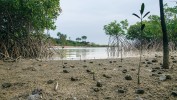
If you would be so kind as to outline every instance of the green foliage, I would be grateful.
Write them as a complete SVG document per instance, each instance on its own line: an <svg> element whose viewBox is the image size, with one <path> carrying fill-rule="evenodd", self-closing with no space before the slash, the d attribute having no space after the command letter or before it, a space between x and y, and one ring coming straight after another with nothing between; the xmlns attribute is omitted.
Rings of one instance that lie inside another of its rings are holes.
<svg viewBox="0 0 177 100"><path fill-rule="evenodd" d="M151 12L147 12L143 17L144 18Z"/></svg>
<svg viewBox="0 0 177 100"><path fill-rule="evenodd" d="M20 55L25 56L31 56L30 54L33 56L38 55L33 52L34 51L39 51L37 50L33 50L37 48L35 47L34 49L33 43L36 44L36 42L42 40L42 35L46 29L47 30L52 29L52 30L56 28L54 24L55 20L59 14L60 12L60 7L59 0L51 0L53 1L47 0L0 0L0 8L1 6L0 13L0 53L4 54L7 56L15 57ZM15 50L15 51L12 50L16 49ZM34 53L30 53L31 52L32 52Z"/></svg>
<svg viewBox="0 0 177 100"><path fill-rule="evenodd" d="M167 29L169 29L167 31L169 35L168 35L171 42L172 40L173 44L174 42L177 47L177 17L176 19L177 13L177 6L172 7L168 7L168 5L166 4L164 9L165 11Z"/></svg>
<svg viewBox="0 0 177 100"><path fill-rule="evenodd" d="M22 29L28 31L33 32L34 30L37 31L43 31L46 29L55 29L54 23L54 19L56 19L59 14L60 7L59 4L59 0L51 0L53 1L45 0L7 0L2 0L0 1L1 11L0 9L1 15L2 24L6 29L7 25L7 24L4 23L9 23L11 26L12 31L21 31ZM29 28L30 26L30 30Z"/></svg>
<svg viewBox="0 0 177 100"><path fill-rule="evenodd" d="M129 23L128 25L128 20L126 19L127 20L120 21L121 27L125 34L126 29L127 30Z"/></svg>
<svg viewBox="0 0 177 100"><path fill-rule="evenodd" d="M140 19L140 22L138 22L132 25L128 28L128 32L125 31L125 34L128 39L135 40L150 42L155 41L153 42L160 43L162 41L163 35L161 28L161 26L160 17L156 15L152 15L148 17L148 19L143 21L143 17L144 18L148 16L150 12L144 13L145 9L144 11L145 5L143 4L142 3L140 11L140 15L133 13L133 15ZM177 45L177 10L177 6L172 7L168 7L167 3L164 7L165 7L165 14L167 29L168 34L170 42L176 43L175 44L176 47ZM121 24L122 23L118 23L115 21L109 24L104 26L104 29L107 35L113 36L118 35L122 35L122 29L120 28ZM141 32L142 31L144 32Z"/></svg>
<svg viewBox="0 0 177 100"><path fill-rule="evenodd" d="M76 37L76 41L79 42L82 40L82 39L78 37L77 39Z"/></svg>
<svg viewBox="0 0 177 100"><path fill-rule="evenodd" d="M106 35L114 36L123 35L125 34L125 30L127 29L128 25L128 21L127 20L123 20L125 21L121 21L120 23L117 23L117 21L114 21L108 24L109 25L104 25L104 28Z"/></svg>
<svg viewBox="0 0 177 100"><path fill-rule="evenodd" d="M142 3L140 11L140 16L136 15L138 14L133 13L132 15L133 15L138 18L140 19L140 23L138 23L134 25L130 26L130 28L128 30L127 38L132 39L136 39L141 40L141 43L143 39L149 39L147 38L149 33L150 32L146 33L144 32L145 26L145 22L143 22L143 18L147 16L150 12L148 12L143 16L144 11L145 7L144 3Z"/></svg>
<svg viewBox="0 0 177 100"><path fill-rule="evenodd" d="M135 24L130 26L127 33L126 37L129 39L133 40L137 39L135 40L141 40L141 39L145 41L160 40L162 37L161 30L160 21L159 17L155 15L152 15L147 18L149 19L142 22L146 25L146 28L143 29L143 33L141 33L141 28L140 30L141 24L142 23L138 22Z"/></svg>
<svg viewBox="0 0 177 100"><path fill-rule="evenodd" d="M140 15L142 16L138 16L137 14L133 13L133 15L142 20L142 19L146 17L150 12L148 12L143 16L144 11L145 7L144 3L142 3L140 11ZM144 24L143 27L145 26ZM141 29L143 29L142 27Z"/></svg>
<svg viewBox="0 0 177 100"><path fill-rule="evenodd" d="M82 36L81 39L85 42L86 42L87 36Z"/></svg>
<svg viewBox="0 0 177 100"><path fill-rule="evenodd" d="M62 47L63 46L67 45L67 41L66 38L67 40L67 35L65 34L63 34L59 32L58 31L57 35L59 38L58 45L59 43Z"/></svg>
<svg viewBox="0 0 177 100"><path fill-rule="evenodd" d="M144 11L145 6L144 3L142 3L140 13L142 15Z"/></svg>
<svg viewBox="0 0 177 100"><path fill-rule="evenodd" d="M163 35L161 28L160 17L156 15L150 15L146 21L145 19L142 23L144 23L146 26L147 27L143 29L142 38L140 36L140 30L141 24L140 22L135 23L137 24L131 25L128 29L128 31L126 36L128 39L135 40L142 40L140 39L147 41L154 41L159 42L157 41L162 41L162 33ZM168 7L167 3L164 7L166 22L167 30L169 38L169 41L175 43L176 47L177 45L177 17L176 19L177 13L177 6L172 7ZM134 16L138 17L135 15L134 15Z"/></svg>

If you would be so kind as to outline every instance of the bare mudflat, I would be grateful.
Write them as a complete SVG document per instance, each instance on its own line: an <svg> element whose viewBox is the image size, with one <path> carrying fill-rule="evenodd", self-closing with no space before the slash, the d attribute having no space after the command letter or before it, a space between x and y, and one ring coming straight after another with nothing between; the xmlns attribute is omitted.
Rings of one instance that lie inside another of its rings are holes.
<svg viewBox="0 0 177 100"><path fill-rule="evenodd" d="M121 63L120 59L89 60L73 61L63 61L63 66L61 61L48 61L26 60L22 60L18 62L6 62L0 61L0 100L36 100L33 98L40 98L42 100L142 100L140 99L149 100L176 100L177 98L177 56L173 55L170 59L170 69L161 69L162 57L158 55L157 56L153 55L155 56L149 57L143 56L142 64L140 75L140 80L141 84L137 86L137 75L139 60L139 58L124 58Z"/></svg>

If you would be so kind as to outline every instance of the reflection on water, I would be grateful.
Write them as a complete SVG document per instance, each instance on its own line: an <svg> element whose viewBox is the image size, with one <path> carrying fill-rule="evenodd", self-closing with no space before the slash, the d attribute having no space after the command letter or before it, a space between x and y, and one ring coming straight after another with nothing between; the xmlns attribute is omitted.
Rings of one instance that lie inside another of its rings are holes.
<svg viewBox="0 0 177 100"><path fill-rule="evenodd" d="M120 54L117 54L118 51L116 49L114 50L109 50L109 48L105 47L68 47L64 48L56 48L56 50L60 52L60 56L59 54L55 54L52 58L52 59L57 60L63 59L64 60L78 60L83 59L81 60L86 59L104 59L115 58L119 58L121 57ZM122 51L122 57L136 57L140 54L138 52L134 52L130 51L128 52ZM119 53L121 53L120 51Z"/></svg>

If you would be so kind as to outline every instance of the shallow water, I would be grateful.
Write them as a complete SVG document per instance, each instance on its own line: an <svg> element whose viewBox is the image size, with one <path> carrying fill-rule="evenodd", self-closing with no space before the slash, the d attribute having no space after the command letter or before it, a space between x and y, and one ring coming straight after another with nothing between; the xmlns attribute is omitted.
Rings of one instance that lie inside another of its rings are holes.
<svg viewBox="0 0 177 100"><path fill-rule="evenodd" d="M109 47L109 49L106 47L66 47L64 48L58 47L54 49L56 50L54 51L56 51L60 53L54 55L51 59L56 60L62 60L60 59L67 60L76 60L93 59L106 59L117 58L121 58L121 49L118 54L118 50L116 49L111 50ZM139 54L139 52L131 52L133 51L125 52L123 49L122 54L122 56L123 58L128 57L137 57Z"/></svg>

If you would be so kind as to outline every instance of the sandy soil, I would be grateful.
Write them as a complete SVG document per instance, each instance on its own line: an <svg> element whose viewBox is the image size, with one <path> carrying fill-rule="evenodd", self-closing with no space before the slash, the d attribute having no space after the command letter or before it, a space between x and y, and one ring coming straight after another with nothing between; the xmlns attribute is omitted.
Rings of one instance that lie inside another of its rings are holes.
<svg viewBox="0 0 177 100"><path fill-rule="evenodd" d="M42 100L137 100L138 97L144 100L177 100L177 97L172 95L172 91L177 91L177 66L176 62L177 56L173 55L175 57L170 57L170 64L171 68L167 70L159 69L162 61L162 56L155 56L149 57L144 56L142 60L142 64L140 76L140 81L141 83L138 87L137 82L137 73L139 58L124 58L122 62L118 59L91 60L73 61L64 61L63 66L61 61L39 61L32 59L23 59L18 62L6 62L0 61L0 100L26 100L36 89L41 90L37 92L42 96ZM170 75L172 79L168 79L160 82L159 77L163 75ZM135 90L141 88L144 90L144 94L139 94L135 92ZM132 80L126 80L124 76L129 75L132 77ZM54 87L58 81L58 88L55 92ZM157 62L152 62L153 58L157 60ZM95 73L95 80L93 80L93 73Z"/></svg>

